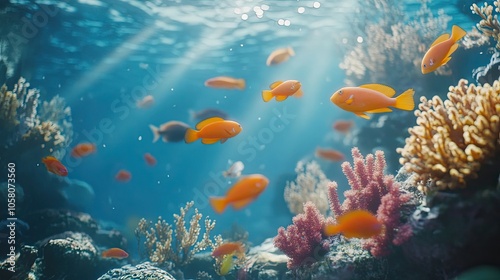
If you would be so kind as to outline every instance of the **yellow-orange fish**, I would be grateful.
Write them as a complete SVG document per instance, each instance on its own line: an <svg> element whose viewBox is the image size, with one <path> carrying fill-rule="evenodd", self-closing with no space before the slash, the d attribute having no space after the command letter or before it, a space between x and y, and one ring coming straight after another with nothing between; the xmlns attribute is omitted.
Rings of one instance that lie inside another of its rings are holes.
<svg viewBox="0 0 500 280"><path fill-rule="evenodd" d="M457 50L458 46L457 42L466 35L466 31L456 25L453 25L452 30L451 37L448 33L443 34L436 39L432 44L429 49L426 53L421 63L421 70L423 74L426 74L434 71L441 66L447 63L451 58L451 54Z"/></svg>
<svg viewBox="0 0 500 280"><path fill-rule="evenodd" d="M347 238L370 238L377 235L381 233L383 229L383 226L377 219L373 214L368 211L364 210L355 210L345 214L341 216L337 219L337 224L329 224L325 225L324 230L324 234L328 236L336 235L337 234L341 234Z"/></svg>
<svg viewBox="0 0 500 280"><path fill-rule="evenodd" d="M274 50L268 57L266 63L267 66L275 65L287 61L290 57L295 55L295 54L294 50L290 47L286 47L288 48L282 48Z"/></svg>
<svg viewBox="0 0 500 280"><path fill-rule="evenodd" d="M243 243L239 242L227 242L225 243L220 245L214 249L211 255L215 258L219 258L229 254L235 254L240 257L245 255L245 247Z"/></svg>
<svg viewBox="0 0 500 280"><path fill-rule="evenodd" d="M218 76L220 77L216 77L206 80L205 82L205 86L214 88L227 89L238 89L243 90L245 87L245 80L243 79L238 79L230 77L224 76Z"/></svg>
<svg viewBox="0 0 500 280"><path fill-rule="evenodd" d="M371 118L365 113L376 113L393 112L389 107L392 107L403 110L413 110L415 105L413 100L414 90L410 88L396 98L392 98L396 92L394 89L388 86L380 84L367 84L357 87L344 87L334 93L329 100L342 109L352 112L358 116L367 119Z"/></svg>
<svg viewBox="0 0 500 280"><path fill-rule="evenodd" d="M302 97L303 93L301 89L301 83L296 80L289 80L285 81L276 81L270 85L270 90L262 90L262 97L265 102L269 102L275 96L276 101L280 102L286 100L290 96L298 97Z"/></svg>
<svg viewBox="0 0 500 280"><path fill-rule="evenodd" d="M204 144L213 144L219 141L223 143L228 139L233 137L239 134L242 129L240 124L234 121L225 120L221 118L217 117L213 117L207 119L200 122L195 126L196 130L189 128L186 130L185 137L185 143L191 143L201 138L201 142Z"/></svg>
<svg viewBox="0 0 500 280"><path fill-rule="evenodd" d="M210 201L211 205L215 212L222 213L228 205L232 205L236 209L240 209L246 206L258 197L266 188L269 183L268 178L260 174L251 174L253 175L244 176L230 188L224 197L210 197Z"/></svg>
<svg viewBox="0 0 500 280"><path fill-rule="evenodd" d="M42 161L45 165L47 170L50 172L59 176L63 176L63 177L68 175L68 171L67 169L59 160L52 156L47 156L42 159Z"/></svg>

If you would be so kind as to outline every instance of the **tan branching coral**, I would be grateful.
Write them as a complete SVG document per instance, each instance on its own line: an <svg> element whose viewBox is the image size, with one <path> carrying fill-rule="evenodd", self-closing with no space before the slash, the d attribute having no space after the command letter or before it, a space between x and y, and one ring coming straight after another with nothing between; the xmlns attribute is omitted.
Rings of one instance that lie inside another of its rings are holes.
<svg viewBox="0 0 500 280"><path fill-rule="evenodd" d="M193 205L193 201L187 203L185 207L180 208L180 214L174 214L175 225L175 229L160 217L158 217L158 221L152 226L153 222L148 222L144 219L141 219L135 231L135 234L139 243L143 236L145 240L144 244L146 253L150 260L161 265L165 264L169 261L173 262L176 266L182 266L188 264L196 253L206 249L208 247L214 248L218 246L222 243L222 239L219 235L215 236L213 242L209 236L215 225L216 222L206 217L204 222L205 226L205 231L201 239L198 241L201 230L200 222L202 218L202 214L198 212L198 209L194 208L194 213L189 222L189 228L185 227L187 213Z"/></svg>
<svg viewBox="0 0 500 280"><path fill-rule="evenodd" d="M500 81L495 81L492 87L488 83L483 86L469 85L467 80L461 79L457 86L449 88L448 99L444 101L435 95L431 101L422 96L419 108L415 113L417 117L417 125L409 129L410 137L407 138L405 147L396 149L403 156L400 160L406 170L415 173L415 181L421 190L437 189L441 190L465 187L467 179L475 178L482 162L493 156L500 151Z"/></svg>
<svg viewBox="0 0 500 280"><path fill-rule="evenodd" d="M327 186L329 182L318 163L314 161L306 163L299 161L295 169L297 176L296 180L291 182L287 182L284 191L284 198L290 211L294 214L304 213L303 204L309 201L313 203L317 207L321 214L325 215L329 208L328 200L325 194L327 193Z"/></svg>
<svg viewBox="0 0 500 280"><path fill-rule="evenodd" d="M481 21L476 25L478 29L486 35L494 38L497 43L495 48L500 49L500 23L499 25L497 14L492 14L494 9L496 13L500 13L500 1L494 1L493 4L494 6L487 4L486 2L480 7L475 4L472 4L471 9L473 13L478 15L481 17Z"/></svg>

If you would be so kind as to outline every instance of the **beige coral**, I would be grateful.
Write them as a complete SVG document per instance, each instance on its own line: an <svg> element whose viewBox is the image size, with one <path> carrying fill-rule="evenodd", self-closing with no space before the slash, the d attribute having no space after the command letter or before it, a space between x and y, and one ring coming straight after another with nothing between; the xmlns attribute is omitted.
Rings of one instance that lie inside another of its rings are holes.
<svg viewBox="0 0 500 280"><path fill-rule="evenodd" d="M485 2L483 6L480 7L475 4L472 4L471 9L473 13L478 15L481 17L481 21L476 25L478 29L486 35L493 37L497 41L496 48L500 50L500 25L496 14L492 14L494 9L497 14L500 10L500 1L494 1L493 6L488 4Z"/></svg>
<svg viewBox="0 0 500 280"><path fill-rule="evenodd" d="M141 219L135 231L136 236L139 242L142 236L146 237L144 244L146 253L150 260L162 265L169 261L173 262L176 266L182 266L188 264L193 258L196 253L206 249L208 247L214 248L218 246L222 243L222 239L219 235L215 236L213 242L209 236L215 226L215 222L207 217L204 219L205 231L200 241L198 240L201 229L200 222L202 218L202 214L195 208L194 213L189 222L189 229L185 225L187 213L193 205L193 201L187 203L185 207L180 208L180 214L174 214L175 225L175 229L160 217L154 227L151 227L152 222L147 222L145 219Z"/></svg>
<svg viewBox="0 0 500 280"><path fill-rule="evenodd" d="M500 151L500 81L495 81L492 87L488 83L483 86L469 85L467 80L461 79L457 86L449 88L448 99L444 101L435 95L431 101L422 96L419 108L415 113L417 117L417 126L409 129L410 136L406 140L405 148L398 148L397 152L402 155L400 161L407 171L415 173L415 181L422 190L436 189L440 190L465 187L468 179L475 178L483 162Z"/></svg>

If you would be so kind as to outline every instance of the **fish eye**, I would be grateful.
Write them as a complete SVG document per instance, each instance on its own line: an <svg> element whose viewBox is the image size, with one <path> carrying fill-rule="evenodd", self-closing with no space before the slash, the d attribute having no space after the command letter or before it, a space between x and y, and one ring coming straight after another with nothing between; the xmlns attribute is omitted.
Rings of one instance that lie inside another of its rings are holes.
<svg viewBox="0 0 500 280"><path fill-rule="evenodd" d="M424 64L423 67L426 68L426 64Z"/></svg>
<svg viewBox="0 0 500 280"><path fill-rule="evenodd" d="M339 90L338 93L340 95L342 95L342 90Z"/></svg>

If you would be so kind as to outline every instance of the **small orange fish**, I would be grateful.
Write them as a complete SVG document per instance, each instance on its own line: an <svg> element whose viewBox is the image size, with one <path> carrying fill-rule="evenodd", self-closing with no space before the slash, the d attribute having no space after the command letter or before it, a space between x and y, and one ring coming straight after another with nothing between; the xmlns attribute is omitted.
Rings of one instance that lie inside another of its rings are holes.
<svg viewBox="0 0 500 280"><path fill-rule="evenodd" d="M127 181L131 180L132 175L131 174L129 171L125 170L121 169L123 170L119 170L117 174L116 173L115 178L117 181L124 182L129 182Z"/></svg>
<svg viewBox="0 0 500 280"><path fill-rule="evenodd" d="M352 120L338 120L332 125L333 129L340 132L341 133L347 134L351 129L354 125L354 121Z"/></svg>
<svg viewBox="0 0 500 280"><path fill-rule="evenodd" d="M108 258L123 259L128 257L129 255L127 252L119 248L112 248L102 252L101 256L104 258Z"/></svg>
<svg viewBox="0 0 500 280"><path fill-rule="evenodd" d="M301 89L301 83L296 80L289 80L285 81L277 81L270 85L270 90L262 90L262 97L265 102L269 102L275 96L276 101L280 102L286 100L290 96L298 97L302 97L303 93Z"/></svg>
<svg viewBox="0 0 500 280"><path fill-rule="evenodd" d="M145 97L138 101L137 100L136 106L141 109L146 109L151 107L154 103L154 97L151 95L146 95Z"/></svg>
<svg viewBox="0 0 500 280"><path fill-rule="evenodd" d="M157 160L149 153L145 153L144 156L144 158L147 164L151 166L155 166L157 162Z"/></svg>
<svg viewBox="0 0 500 280"><path fill-rule="evenodd" d="M223 212L228 205L232 205L234 209L240 209L246 206L258 197L266 188L269 183L268 178L260 174L251 174L243 177L232 186L228 191L224 197L211 197L209 198L211 205L215 212L219 214Z"/></svg>
<svg viewBox="0 0 500 280"><path fill-rule="evenodd" d="M292 56L296 55L295 54L294 50L290 47L286 47L288 48L283 48L277 49L270 54L267 59L266 64L267 66L276 65L286 61Z"/></svg>
<svg viewBox="0 0 500 280"><path fill-rule="evenodd" d="M207 119L200 122L196 125L196 130L190 128L186 130L185 137L185 143L191 143L201 138L201 142L204 144L213 144L219 141L223 144L229 138L231 138L239 134L242 129L240 124L236 122L227 120L217 117L213 117Z"/></svg>
<svg viewBox="0 0 500 280"><path fill-rule="evenodd" d="M95 144L91 143L81 143L77 145L72 149L71 156L77 158L83 157L96 152L96 148Z"/></svg>
<svg viewBox="0 0 500 280"><path fill-rule="evenodd" d="M330 149L316 148L315 155L317 157L322 158L326 160L338 162L336 161L343 161L345 158L344 154L342 152L332 149Z"/></svg>
<svg viewBox="0 0 500 280"><path fill-rule="evenodd" d="M230 77L224 76L218 76L220 77L216 77L206 80L205 82L205 86L214 88L225 89L237 89L241 90L245 89L245 80L243 79L238 79Z"/></svg>
<svg viewBox="0 0 500 280"><path fill-rule="evenodd" d="M394 89L388 86L379 84L366 84L358 87L344 87L334 93L330 99L335 105L347 111L352 112L358 116L366 119L370 119L370 117L364 113L376 113L393 112L389 107L394 107L403 110L413 110L415 105L413 99L414 89L409 89L397 97L392 99L396 92Z"/></svg>
<svg viewBox="0 0 500 280"><path fill-rule="evenodd" d="M328 236L336 235L337 234L341 234L347 238L370 238L377 235L381 233L383 229L383 226L377 219L373 214L368 211L364 210L355 210L345 214L337 218L337 224L329 224L325 225L324 230L324 234Z"/></svg>
<svg viewBox="0 0 500 280"><path fill-rule="evenodd" d="M42 159L42 161L45 165L47 170L50 172L60 176L66 176L68 175L68 171L67 169L59 160L52 156L47 156Z"/></svg>
<svg viewBox="0 0 500 280"><path fill-rule="evenodd" d="M466 31L456 25L453 25L452 30L451 36L445 33L438 37L431 45L429 49L426 53L421 63L421 68L422 74L426 74L434 71L441 66L446 64L451 58L451 54L455 52L458 47L457 42L466 35Z"/></svg>
<svg viewBox="0 0 500 280"><path fill-rule="evenodd" d="M242 242L228 242L223 244L222 244L213 250L212 254L212 257L217 258L222 257L226 255L232 254L236 254L239 257L244 256L245 252L245 248Z"/></svg>

